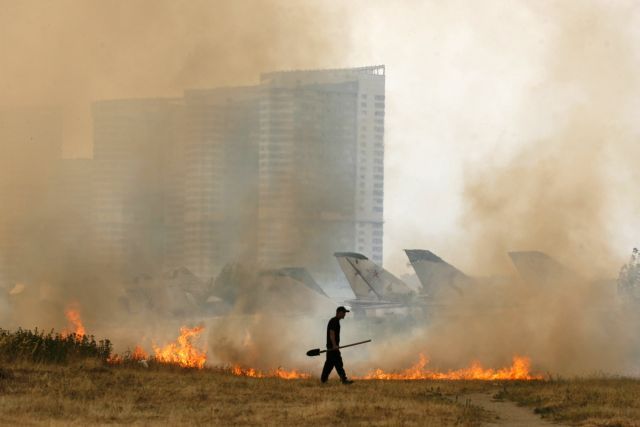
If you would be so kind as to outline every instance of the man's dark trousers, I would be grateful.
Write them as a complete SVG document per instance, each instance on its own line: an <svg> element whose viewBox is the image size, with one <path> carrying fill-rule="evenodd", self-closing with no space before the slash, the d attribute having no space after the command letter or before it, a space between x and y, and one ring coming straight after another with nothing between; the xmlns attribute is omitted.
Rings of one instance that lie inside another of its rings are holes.
<svg viewBox="0 0 640 427"><path fill-rule="evenodd" d="M343 368L343 363L340 351L326 351L326 360L322 371L321 378L321 382L326 382L331 372L334 367L342 381L345 381L347 379L346 374Z"/></svg>

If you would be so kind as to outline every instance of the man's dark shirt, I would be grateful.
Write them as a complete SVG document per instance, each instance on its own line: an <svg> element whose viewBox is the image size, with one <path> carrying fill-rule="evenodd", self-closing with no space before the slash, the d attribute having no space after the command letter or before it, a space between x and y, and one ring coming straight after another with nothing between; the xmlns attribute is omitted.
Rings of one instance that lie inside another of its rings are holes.
<svg viewBox="0 0 640 427"><path fill-rule="evenodd" d="M329 331L333 329L335 336L335 341L337 346L339 346L340 340L340 323L338 318L336 317L335 317L331 319L330 320L327 327L327 349L328 349L332 348L332 344Z"/></svg>

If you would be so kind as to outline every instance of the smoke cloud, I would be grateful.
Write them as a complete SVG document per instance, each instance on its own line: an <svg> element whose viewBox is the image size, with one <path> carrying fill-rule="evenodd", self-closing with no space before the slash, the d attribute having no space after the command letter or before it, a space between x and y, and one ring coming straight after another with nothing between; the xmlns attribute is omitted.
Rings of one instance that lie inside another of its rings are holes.
<svg viewBox="0 0 640 427"><path fill-rule="evenodd" d="M350 45L341 6L307 2L293 4L287 1L123 1L113 2L64 0L54 3L35 1L16 2L0 1L0 70L0 150L0 252L4 258L0 264L21 272L20 277L12 277L4 291L11 302L2 301L0 317L7 327L65 327L64 308L73 302L79 306L88 331L108 335L111 331L113 340L153 328L143 316L125 317L119 310L123 287L122 279L100 269L90 245L85 242L93 232L89 212L69 206L65 193L68 183L57 183L57 163L50 160L62 157L92 157L91 103L98 100L181 96L185 89L255 84L262 71L340 66ZM88 178L79 170L72 183ZM177 326L161 335L169 337L177 333ZM170 306L170 301L159 301L159 305ZM151 289L158 283L142 284Z"/></svg>
<svg viewBox="0 0 640 427"><path fill-rule="evenodd" d="M464 168L463 195L464 214L455 241L464 241L464 254L445 258L480 276L499 275L501 279L483 279L459 301L453 301L433 312L430 319L408 319L386 324L345 320L343 342L374 337L374 345L359 352L359 371L375 367L401 369L414 363L420 351L431 357L433 368L456 368L477 359L489 366L507 365L514 353L532 357L535 368L556 373L631 372L638 346L635 316L618 305L614 284L593 279L615 276L620 263L610 229L622 206L636 212L639 206L633 191L633 159L637 157L635 115L639 93L632 3L613 6L595 2L524 2L520 4L544 36L544 47L536 46L535 76L516 109L502 112L511 123L513 141L503 140L510 150L478 148L483 157ZM260 72L281 69L340 67L353 54L349 26L354 11L335 2L245 1L158 1L112 2L63 0L54 3L0 1L0 109L3 122L0 128L0 239L5 248L19 246L22 258L9 261L23 264L29 275L10 289L11 305L0 306L5 326L65 327L64 307L78 303L88 330L130 347L174 337L184 319L159 321L145 309L124 317L118 307L123 283L95 267L92 252L60 255L65 237L51 229L61 219L90 231L77 213L50 199L52 170L44 166L49 152L34 160L24 146L28 141L45 146L57 138L65 155L75 157L91 155L90 103L98 99L179 96L184 89L253 84ZM289 309L270 293L248 291L219 317L207 320L208 348L212 363L240 363L264 369L317 367L301 352L323 344L326 321L319 310L311 317L282 316ZM505 253L514 250L543 250L571 267L580 277L548 285L519 281ZM448 113L458 108L466 113L449 123L446 114L431 112L426 121L419 107L410 112L413 123L444 121L454 137L473 139L464 129L465 124L483 120L474 102L469 114L464 92L453 90ZM492 35L481 53L498 54L509 34L491 34L494 20L506 19L500 14L491 14L481 28ZM375 22L389 36L385 46L395 50L407 44L438 44L438 38L419 40L409 30L399 41L387 27ZM394 224L399 236L419 235L428 215L426 211L415 214L419 221ZM460 28L459 4L442 14ZM251 289L261 280L250 270L241 289ZM391 113L401 115L403 103L391 95ZM450 42L457 59L464 37ZM415 201L415 189L402 183L408 200ZM444 34L451 30L444 18L436 30ZM366 40L369 51L383 40ZM427 68L410 65L415 76ZM390 171L397 171L405 163L396 161ZM17 111L28 111L32 119L26 120ZM413 158L428 162L408 147ZM510 64L502 64L507 79ZM91 234L80 231L73 240ZM483 96L481 105L493 102Z"/></svg>
<svg viewBox="0 0 640 427"><path fill-rule="evenodd" d="M495 277L480 280L464 297L435 312L433 323L411 340L415 345L401 347L401 339L385 348L404 348L399 356L390 358L387 350L380 355L380 364L393 367L396 361L409 359L420 351L430 355L436 367L446 368L479 360L488 365L499 366L508 364L512 355L530 355L536 368L563 374L587 374L596 372L637 373L635 361L640 344L637 338L637 315L617 299L615 282L615 278L622 262L611 231L621 205L637 209L638 197L632 192L625 193L625 179L634 168L638 128L631 118L637 110L634 99L638 95L637 56L631 19L633 7L614 7L598 2L554 4L537 2L528 4L530 13L545 21L547 50L541 74L522 99L514 126L518 128L517 150L509 155L498 145L493 156L489 154L465 169L463 198L465 211L460 226L464 230L465 252L458 257L477 275ZM577 275L559 278L549 283L541 279L524 283L517 275L506 253L518 250L537 250L546 252L575 271ZM512 110L505 117L514 117ZM504 141L511 148L514 142Z"/></svg>
<svg viewBox="0 0 640 427"><path fill-rule="evenodd" d="M254 83L260 72L278 69L313 68L341 62L348 47L349 38L339 4L328 7L308 2L294 4L280 0L238 1L159 1L113 2L64 0L55 4L29 0L22 2L1 1L0 6L0 46L4 54L0 62L3 71L0 83L0 97L4 106L61 106L65 114L65 151L71 156L90 155L90 102L101 99L173 96L180 95L185 88L203 88Z"/></svg>

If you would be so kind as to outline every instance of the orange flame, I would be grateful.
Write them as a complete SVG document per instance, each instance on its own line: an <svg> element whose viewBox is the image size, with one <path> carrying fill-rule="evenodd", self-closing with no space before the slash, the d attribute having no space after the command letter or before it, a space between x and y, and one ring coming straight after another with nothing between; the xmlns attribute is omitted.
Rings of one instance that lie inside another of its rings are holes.
<svg viewBox="0 0 640 427"><path fill-rule="evenodd" d="M200 350L194 347L191 342L193 338L198 336L205 327L200 326L192 328L182 327L177 342L171 343L162 348L153 346L155 354L155 360L162 363L176 364L182 367L196 368L200 369L203 368L206 361L206 352Z"/></svg>
<svg viewBox="0 0 640 427"><path fill-rule="evenodd" d="M146 360L150 357L147 354L140 346L136 346L130 356L131 360L137 361Z"/></svg>
<svg viewBox="0 0 640 427"><path fill-rule="evenodd" d="M428 359L424 354L420 354L418 363L410 368L400 372L393 372L389 373L379 369L374 370L360 379L397 380L539 380L544 378L540 375L535 375L530 373L531 361L526 357L514 356L512 366L495 370L490 368L486 369L477 361L472 363L470 367L457 370L452 370L445 372L430 371L425 368L428 363Z"/></svg>
<svg viewBox="0 0 640 427"><path fill-rule="evenodd" d="M298 371L294 369L292 370L286 370L279 367L277 369L269 371L262 371L252 368L243 368L239 365L235 365L230 368L231 373L237 376L243 376L255 378L277 378L290 380L291 379L307 379L311 377L310 374Z"/></svg>
<svg viewBox="0 0 640 427"><path fill-rule="evenodd" d="M145 361L149 359L148 355L140 346L136 346L132 352L127 352L123 355L119 354L111 354L107 360L107 363L115 365L124 363L125 361L138 362Z"/></svg>
<svg viewBox="0 0 640 427"><path fill-rule="evenodd" d="M107 363L113 365L123 363L124 360L122 356L118 354L111 354L107 359Z"/></svg>
<svg viewBox="0 0 640 427"><path fill-rule="evenodd" d="M68 336L74 333L77 339L81 339L86 333L84 326L81 320L79 309L74 307L70 307L65 311L65 315L68 321L73 327L74 331L72 332L64 331L63 334L64 336Z"/></svg>

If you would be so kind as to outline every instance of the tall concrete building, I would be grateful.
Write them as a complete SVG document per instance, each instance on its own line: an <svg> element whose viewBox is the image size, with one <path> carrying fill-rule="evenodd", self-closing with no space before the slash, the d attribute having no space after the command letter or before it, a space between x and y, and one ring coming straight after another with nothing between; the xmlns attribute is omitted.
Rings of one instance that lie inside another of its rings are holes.
<svg viewBox="0 0 640 427"><path fill-rule="evenodd" d="M380 264L383 257L384 119L385 109L385 66L359 68L265 73L261 77L262 95L260 104L258 262L264 267L306 266L327 280L340 275L331 254L338 250L358 250Z"/></svg>
<svg viewBox="0 0 640 427"><path fill-rule="evenodd" d="M130 272L150 272L185 266L203 280L216 276L227 262L243 262L265 268L305 266L322 281L342 277L332 252L350 250L364 253L380 264L382 260L383 221L385 66L344 69L264 73L258 86L186 91L182 99L118 100L94 103L94 172L95 224L100 258L110 265L127 267Z"/></svg>
<svg viewBox="0 0 640 427"><path fill-rule="evenodd" d="M182 200L180 145L182 99L134 99L101 101L94 103L92 111L94 134L94 217L97 257L106 266L127 274L153 273L164 269L168 261L181 256Z"/></svg>
<svg viewBox="0 0 640 427"><path fill-rule="evenodd" d="M259 87L239 87L204 90L190 90L185 92L185 124L184 133L185 149L184 178L185 188L184 211L184 264L200 278L210 278L218 274L225 263L233 261L251 262L255 259L256 243L258 155L257 143Z"/></svg>

